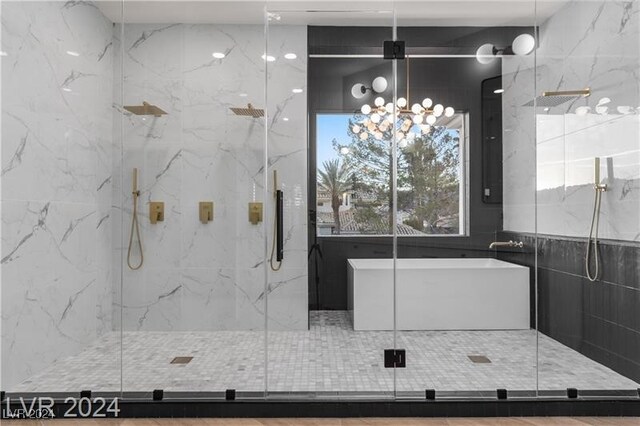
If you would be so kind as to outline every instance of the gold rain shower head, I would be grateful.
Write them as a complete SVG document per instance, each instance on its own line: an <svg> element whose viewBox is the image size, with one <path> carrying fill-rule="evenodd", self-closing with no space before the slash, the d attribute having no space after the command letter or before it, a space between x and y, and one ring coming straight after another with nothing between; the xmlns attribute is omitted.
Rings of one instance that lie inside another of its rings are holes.
<svg viewBox="0 0 640 426"><path fill-rule="evenodd" d="M156 117L159 117L168 113L154 105L149 104L144 100L141 106L124 106L124 109L130 112L135 115L152 115Z"/></svg>
<svg viewBox="0 0 640 426"><path fill-rule="evenodd" d="M544 91L541 96L538 96L535 100L535 106L540 107L555 107L571 100L575 100L581 97L588 97L591 93L590 88L586 88L581 90L555 91ZM534 106L534 100L532 100L522 106Z"/></svg>
<svg viewBox="0 0 640 426"><path fill-rule="evenodd" d="M251 103L249 103L246 108L230 108L233 113L240 116L249 116L255 118L265 117L264 116L264 110L262 109L257 109L253 107Z"/></svg>

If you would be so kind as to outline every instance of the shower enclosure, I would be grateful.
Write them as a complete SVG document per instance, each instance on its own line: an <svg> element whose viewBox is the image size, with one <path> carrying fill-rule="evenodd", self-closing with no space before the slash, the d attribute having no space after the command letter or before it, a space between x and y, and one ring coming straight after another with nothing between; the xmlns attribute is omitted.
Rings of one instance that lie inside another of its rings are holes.
<svg viewBox="0 0 640 426"><path fill-rule="evenodd" d="M283 2L1 1L2 191L1 388L8 396L93 394L148 400L159 389L165 398L307 399L501 398L566 397L568 387L589 396L637 397L640 378L640 174L639 1L399 2L339 3ZM596 192L600 199L598 240L588 239ZM587 241L600 264L594 282L586 271Z"/></svg>

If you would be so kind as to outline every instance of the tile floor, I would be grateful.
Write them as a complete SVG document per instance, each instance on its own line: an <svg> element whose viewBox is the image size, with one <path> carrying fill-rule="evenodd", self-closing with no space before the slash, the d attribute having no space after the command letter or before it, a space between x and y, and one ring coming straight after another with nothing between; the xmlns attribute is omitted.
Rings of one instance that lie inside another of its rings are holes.
<svg viewBox="0 0 640 426"><path fill-rule="evenodd" d="M148 391L159 388L169 391L221 391L232 388L242 391L263 391L265 387L265 370L264 333L253 331L220 331L216 332L124 332L122 352L122 378L124 391ZM346 312L336 311L311 312L311 329L307 331L275 331L268 334L269 347L268 389L273 391L338 392L363 392L392 391L394 384L393 370L383 367L383 349L393 347L393 332L353 331ZM398 332L396 347L407 349L407 369L397 369L397 386L399 391L421 391L428 388L444 391L494 390L499 387L514 390L536 389L536 332L529 330L519 331L426 331ZM77 355L60 361L11 390L17 392L62 392L89 389L96 391L120 391L120 332L113 332L105 336ZM638 384L591 360L546 336L539 335L540 390L563 390L570 386L581 389L637 389ZM490 359L491 363L473 363L468 355L482 355ZM188 364L170 364L178 356L194 357Z"/></svg>

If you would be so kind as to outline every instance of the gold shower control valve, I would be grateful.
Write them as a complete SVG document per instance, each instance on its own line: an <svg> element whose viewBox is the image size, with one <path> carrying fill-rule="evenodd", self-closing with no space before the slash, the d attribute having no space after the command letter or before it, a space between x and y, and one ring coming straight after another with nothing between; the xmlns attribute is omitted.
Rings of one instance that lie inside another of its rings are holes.
<svg viewBox="0 0 640 426"><path fill-rule="evenodd" d="M149 203L149 216L151 224L155 224L160 221L164 221L164 202L153 201Z"/></svg>
<svg viewBox="0 0 640 426"><path fill-rule="evenodd" d="M213 220L213 215L214 207L213 202L207 201L200 201L199 204L199 219L201 223L206 224Z"/></svg>
<svg viewBox="0 0 640 426"><path fill-rule="evenodd" d="M263 220L263 203L259 202L249 202L249 220L254 226Z"/></svg>

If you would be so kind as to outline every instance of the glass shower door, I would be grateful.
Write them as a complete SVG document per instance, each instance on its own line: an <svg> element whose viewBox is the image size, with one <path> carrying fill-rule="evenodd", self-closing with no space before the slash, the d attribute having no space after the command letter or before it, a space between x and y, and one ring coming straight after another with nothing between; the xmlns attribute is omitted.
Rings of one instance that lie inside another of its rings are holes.
<svg viewBox="0 0 640 426"><path fill-rule="evenodd" d="M536 393L535 251L535 125L533 108L525 105L534 97L535 69L535 10L533 2L517 11L511 8L512 2L478 2L475 6L487 13L462 17L445 4L437 6L442 16L459 16L444 26L438 19L415 21L407 15L398 19L398 38L406 43L407 58L399 63L398 91L409 100L403 117L408 124L398 141L398 172L396 302L398 347L406 350L406 368L397 370L397 392L400 397L434 398L503 396L502 388L511 396Z"/></svg>
<svg viewBox="0 0 640 426"><path fill-rule="evenodd" d="M393 348L393 256L390 220L393 207L391 202L394 186L392 168L394 81L393 61L383 59L383 41L393 39L393 9L374 10L267 10L266 79L267 101L266 216L267 236L267 286L265 290L267 337L267 393L269 397L391 397L394 389L394 368L385 368L384 350Z"/></svg>
<svg viewBox="0 0 640 426"><path fill-rule="evenodd" d="M135 231L133 236L132 257L134 267L141 263L139 270L124 265L122 290L123 368L124 392L162 390L171 397L194 392L215 397L225 397L227 390L236 390L239 397L264 393L264 343L265 283L264 254L266 220L260 207L265 203L264 136L264 32L261 6L245 4L243 8L255 7L255 23L231 24L210 11L215 7L209 2L197 2L186 9L177 22L138 23L141 16L153 16L158 4L153 2L126 9L122 33L124 88L122 163L120 193L124 201L120 251L126 260L132 226L134 201L131 195L133 169L138 169L138 220L145 262L141 259Z"/></svg>

